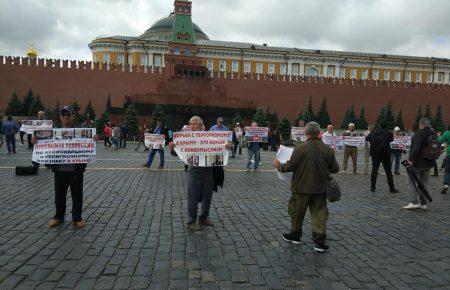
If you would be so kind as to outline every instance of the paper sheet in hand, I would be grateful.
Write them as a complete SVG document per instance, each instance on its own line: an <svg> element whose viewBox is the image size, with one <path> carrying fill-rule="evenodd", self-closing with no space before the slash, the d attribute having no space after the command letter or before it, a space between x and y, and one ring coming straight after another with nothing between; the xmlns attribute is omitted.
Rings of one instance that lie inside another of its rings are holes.
<svg viewBox="0 0 450 290"><path fill-rule="evenodd" d="M276 159L277 159L283 164L290 160L291 156L293 152L294 148L286 147L282 145L281 144L280 148L277 153ZM279 179L284 180L292 180L292 178L293 172L283 173L277 171L278 177Z"/></svg>

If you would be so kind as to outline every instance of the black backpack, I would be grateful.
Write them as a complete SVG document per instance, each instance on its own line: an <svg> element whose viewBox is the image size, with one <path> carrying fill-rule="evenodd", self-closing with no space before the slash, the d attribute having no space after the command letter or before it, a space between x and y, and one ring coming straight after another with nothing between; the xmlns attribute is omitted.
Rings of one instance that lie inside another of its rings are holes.
<svg viewBox="0 0 450 290"><path fill-rule="evenodd" d="M388 148L389 144L387 144L388 137L385 131L379 130L375 130L377 131L373 132L370 144L370 150L371 156L376 156L388 151Z"/></svg>
<svg viewBox="0 0 450 290"><path fill-rule="evenodd" d="M435 161L440 157L441 151L439 140L436 134L432 133L433 134L428 135L427 145L424 147L423 152L424 159L426 159L434 162Z"/></svg>

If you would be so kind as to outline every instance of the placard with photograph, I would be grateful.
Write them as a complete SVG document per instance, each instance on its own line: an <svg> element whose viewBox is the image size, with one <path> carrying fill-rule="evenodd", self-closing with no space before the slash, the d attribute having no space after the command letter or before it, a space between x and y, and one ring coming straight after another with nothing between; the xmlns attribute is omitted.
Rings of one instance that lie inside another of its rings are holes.
<svg viewBox="0 0 450 290"><path fill-rule="evenodd" d="M267 127L253 127L249 126L244 128L245 132L244 139L247 142L268 142L268 138L269 128Z"/></svg>

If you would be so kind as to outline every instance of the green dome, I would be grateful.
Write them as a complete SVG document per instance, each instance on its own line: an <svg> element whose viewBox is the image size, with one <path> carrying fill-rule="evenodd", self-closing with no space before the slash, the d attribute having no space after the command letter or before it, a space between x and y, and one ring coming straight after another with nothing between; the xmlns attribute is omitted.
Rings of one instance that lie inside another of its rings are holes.
<svg viewBox="0 0 450 290"><path fill-rule="evenodd" d="M139 38L152 38L163 39L165 38L170 39L170 37L172 30L175 18L175 14L171 13L168 17L162 19L156 22L147 30ZM193 27L196 40L201 39L205 40L209 40L208 36L203 32L199 26L193 23Z"/></svg>

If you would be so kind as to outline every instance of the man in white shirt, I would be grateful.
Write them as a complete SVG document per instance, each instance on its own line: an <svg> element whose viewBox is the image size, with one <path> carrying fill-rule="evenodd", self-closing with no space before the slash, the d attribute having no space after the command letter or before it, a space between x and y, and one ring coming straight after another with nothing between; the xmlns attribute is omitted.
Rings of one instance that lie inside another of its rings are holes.
<svg viewBox="0 0 450 290"><path fill-rule="evenodd" d="M332 126L331 124L327 126L327 131L322 134L322 136L337 136L337 135L334 131L334 129L333 124Z"/></svg>

